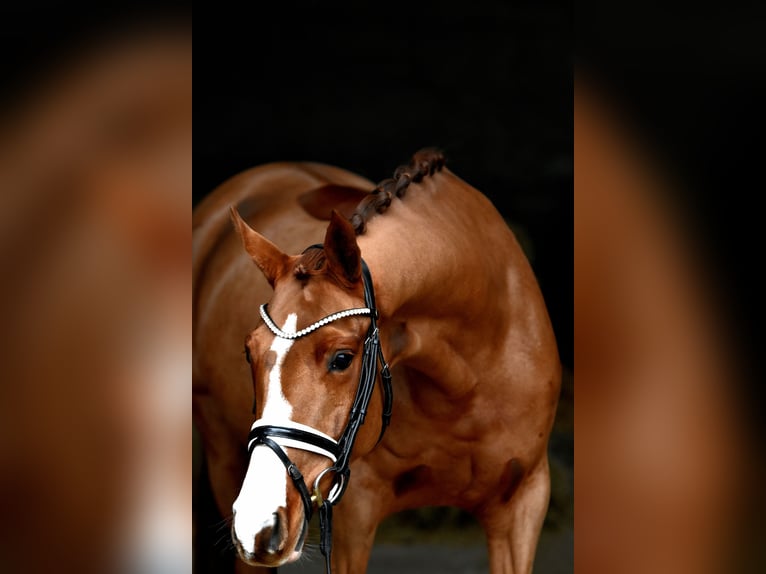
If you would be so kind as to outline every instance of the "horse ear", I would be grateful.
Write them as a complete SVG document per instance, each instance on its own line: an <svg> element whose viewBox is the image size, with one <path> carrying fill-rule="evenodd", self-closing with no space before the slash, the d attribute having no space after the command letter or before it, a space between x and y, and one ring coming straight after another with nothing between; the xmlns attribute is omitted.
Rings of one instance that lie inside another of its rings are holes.
<svg viewBox="0 0 766 574"><path fill-rule="evenodd" d="M241 217L235 207L231 205L230 212L232 221L239 234L245 249L262 272L272 287L278 277L287 266L289 257L270 241L252 229Z"/></svg>
<svg viewBox="0 0 766 574"><path fill-rule="evenodd" d="M361 253L357 243L354 229L349 220L339 214L337 210L333 210L330 218L330 222L326 232L324 243L324 249L328 267L336 275L350 284L355 284L361 277Z"/></svg>

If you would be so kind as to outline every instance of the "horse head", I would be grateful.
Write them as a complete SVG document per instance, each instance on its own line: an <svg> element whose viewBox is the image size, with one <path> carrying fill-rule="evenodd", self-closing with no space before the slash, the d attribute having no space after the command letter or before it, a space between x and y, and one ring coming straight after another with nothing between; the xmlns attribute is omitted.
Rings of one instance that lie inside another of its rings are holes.
<svg viewBox="0 0 766 574"><path fill-rule="evenodd" d="M363 360L375 317L365 291L363 263L353 227L349 221L334 211L322 246L313 246L297 257L288 255L248 226L233 207L231 216L248 253L274 289L272 300L261 308L262 322L246 337L245 352L250 363L255 395L255 419L249 439L250 462L241 490L233 506L232 537L241 557L249 564L275 567L299 558L312 509L324 499L338 497L346 486L340 469L346 468L352 450L355 457L373 450L382 428L375 424L361 426L348 437L352 409L359 410L359 391L367 369L374 383L378 373ZM374 397L370 400L371 387L363 407L375 422L382 417L383 401Z"/></svg>

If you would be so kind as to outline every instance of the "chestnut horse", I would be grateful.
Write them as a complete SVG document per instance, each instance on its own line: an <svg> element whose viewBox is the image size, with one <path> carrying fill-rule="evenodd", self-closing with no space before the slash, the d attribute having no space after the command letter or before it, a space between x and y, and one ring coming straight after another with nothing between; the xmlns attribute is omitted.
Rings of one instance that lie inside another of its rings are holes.
<svg viewBox="0 0 766 574"><path fill-rule="evenodd" d="M321 512L323 553L330 550L329 529L334 504L331 568L337 574L364 573L378 525L384 517L401 510L434 505L458 506L473 513L486 531L491 573L530 573L550 493L547 446L559 395L560 367L555 339L541 292L529 264L507 224L486 197L445 168L442 154L424 149L377 187L359 176L334 167L311 163L275 163L248 170L222 184L194 212L194 417L204 445L213 494L223 516L232 516L232 538L239 552L238 571L249 572L252 566L276 567L299 558L309 517L316 507ZM386 412L393 395L392 417L386 430Z"/></svg>

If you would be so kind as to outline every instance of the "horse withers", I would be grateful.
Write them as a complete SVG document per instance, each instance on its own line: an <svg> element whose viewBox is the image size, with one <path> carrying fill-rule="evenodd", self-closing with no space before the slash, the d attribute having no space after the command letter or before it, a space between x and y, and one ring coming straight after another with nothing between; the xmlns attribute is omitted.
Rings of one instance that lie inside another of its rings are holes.
<svg viewBox="0 0 766 574"><path fill-rule="evenodd" d="M486 531L491 573L530 573L550 493L547 445L559 395L560 367L556 344L544 302L533 273L514 236L488 199L448 170L440 153L424 149L378 186L345 170L314 163L274 163L251 169L227 181L203 201L194 213L194 418L203 440L212 490L221 514L232 517L232 538L239 553L238 570L253 571L248 566L278 567L300 557L309 517L317 508L322 514L322 542L334 572L352 574L365 571L378 523L394 512L423 506L452 505L471 511Z"/></svg>

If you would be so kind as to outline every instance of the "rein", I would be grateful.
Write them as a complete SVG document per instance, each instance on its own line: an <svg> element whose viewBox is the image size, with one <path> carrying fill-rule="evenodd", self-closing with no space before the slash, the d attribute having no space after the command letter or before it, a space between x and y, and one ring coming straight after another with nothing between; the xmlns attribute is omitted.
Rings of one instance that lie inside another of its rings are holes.
<svg viewBox="0 0 766 574"><path fill-rule="evenodd" d="M372 280L367 264L361 261L365 308L356 308L334 313L297 332L291 333L280 330L268 314L266 304L261 305L260 312L265 324L276 337L293 340L308 335L326 324L350 316L369 315L370 323L364 345L359 383L346 427L337 441L329 436L306 425L290 422L288 426L269 425L258 419L252 426L248 438L248 456L259 444L270 448L282 462L300 495L304 506L306 526L313 513L313 503L317 504L320 522L320 550L325 558L326 572L331 573L332 519L332 507L339 502L347 487L350 475L350 456L359 430L365 419L377 376L379 363L384 397L383 402L381 431L378 443L382 438L391 418L393 399L390 370L382 354L377 323L378 317ZM330 459L333 464L321 472L314 482L311 495L300 471L287 455L283 447L290 447L317 453ZM320 489L320 481L327 472L334 472L333 482L327 498L323 498ZM307 248L322 248L321 244Z"/></svg>

